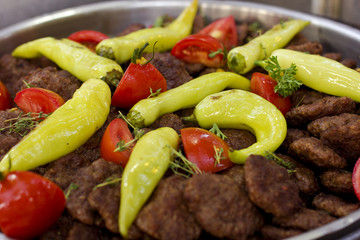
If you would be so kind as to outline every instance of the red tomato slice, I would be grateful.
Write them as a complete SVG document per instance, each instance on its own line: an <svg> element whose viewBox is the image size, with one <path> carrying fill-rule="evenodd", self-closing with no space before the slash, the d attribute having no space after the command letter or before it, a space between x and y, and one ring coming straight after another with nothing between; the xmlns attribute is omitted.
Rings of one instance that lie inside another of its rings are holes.
<svg viewBox="0 0 360 240"><path fill-rule="evenodd" d="M355 164L353 169L352 178L352 182L355 194L359 201L360 201L360 157Z"/></svg>
<svg viewBox="0 0 360 240"><path fill-rule="evenodd" d="M122 167L125 167L126 163L127 163L130 156L132 150L130 149L119 152L118 151L114 152L115 149L120 140L124 141L126 143L134 139L130 131L126 122L122 119L117 118L112 120L106 129L102 138L100 146L100 151L101 157L107 161L113 162L117 164L121 164Z"/></svg>
<svg viewBox="0 0 360 240"><path fill-rule="evenodd" d="M280 95L279 94L274 92L274 88L277 84L276 80L272 79L269 75L257 72L252 75L250 85L251 92L255 93L259 95L275 105L283 114L284 115L290 110L292 106L291 101L289 96L285 98Z"/></svg>
<svg viewBox="0 0 360 240"><path fill-rule="evenodd" d="M93 42L97 44L98 43L105 39L109 38L108 36L100 32L92 30L83 30L72 33L69 37L68 35L68 39L81 43L88 42Z"/></svg>
<svg viewBox="0 0 360 240"><path fill-rule="evenodd" d="M214 57L209 57L209 54L219 51L219 50L224 51L224 46L220 42L220 41L213 37L209 35L205 34L194 34L186 37L178 42L174 47L171 52L172 55L179 59L189 63L200 63L206 66L211 67L221 67L225 65L226 60L223 54L220 53L215 55Z"/></svg>
<svg viewBox="0 0 360 240"><path fill-rule="evenodd" d="M219 19L213 22L198 32L200 34L207 34L217 39L225 46L227 50L229 50L234 47L237 46L238 38L235 20L233 16L231 14L230 16Z"/></svg>
<svg viewBox="0 0 360 240"><path fill-rule="evenodd" d="M34 88L27 88L20 91L16 95L14 100L18 107L26 113L30 112L34 113L38 113L42 112L48 114L53 112L59 107L65 103L65 100L59 95L53 91L41 88L37 88L33 87Z"/></svg>
<svg viewBox="0 0 360 240"><path fill-rule="evenodd" d="M184 148L185 154L188 160L196 164L199 169L203 172L207 172L212 173L220 171L230 167L235 164L229 160L228 152L230 147L227 143L215 134L211 132L204 129L198 128L185 128L181 130L181 138ZM221 151L221 158L218 163L215 157L216 153L215 148L216 148L219 154Z"/></svg>
<svg viewBox="0 0 360 240"><path fill-rule="evenodd" d="M163 92L167 90L167 84L165 79L161 73L150 63L143 65L139 64L131 63L125 72L113 95L111 104L116 107L124 109L129 109L136 103L142 99L148 98L152 92L157 92L160 88L160 92Z"/></svg>
<svg viewBox="0 0 360 240"><path fill-rule="evenodd" d="M41 234L54 224L61 215L65 207L66 200L63 191L56 184L41 176L31 172L23 171L14 171L6 175L4 179L0 181L0 227L2 232L10 238L21 239L30 239Z"/></svg>
<svg viewBox="0 0 360 240"><path fill-rule="evenodd" d="M4 84L0 81L0 110L4 110L8 109L12 107L12 101L11 96L8 90Z"/></svg>

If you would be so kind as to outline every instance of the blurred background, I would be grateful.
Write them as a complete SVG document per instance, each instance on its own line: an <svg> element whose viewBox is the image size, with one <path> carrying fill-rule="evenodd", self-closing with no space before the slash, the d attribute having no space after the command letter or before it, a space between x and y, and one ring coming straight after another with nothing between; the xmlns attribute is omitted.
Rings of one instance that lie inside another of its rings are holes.
<svg viewBox="0 0 360 240"><path fill-rule="evenodd" d="M253 0L248 2L262 3L281 7L327 17L358 27L360 26L360 0ZM62 9L85 4L97 2L102 2L99 0L0 0L0 29L29 18L34 17ZM223 1L221 0L208 0L211 1ZM237 2L242 0L233 0ZM122 1L120 0L112 0L115 1Z"/></svg>

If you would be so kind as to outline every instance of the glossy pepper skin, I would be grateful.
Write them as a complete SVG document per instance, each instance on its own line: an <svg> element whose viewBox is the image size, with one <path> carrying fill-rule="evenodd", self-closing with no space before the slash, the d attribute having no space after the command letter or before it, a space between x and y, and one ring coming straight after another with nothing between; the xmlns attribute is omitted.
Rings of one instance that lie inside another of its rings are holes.
<svg viewBox="0 0 360 240"><path fill-rule="evenodd" d="M349 68L334 60L322 56L309 54L287 49L278 49L272 53L272 56L276 56L281 68L288 68L292 63L296 65L297 71L295 77L299 80L306 86L318 91L337 96L346 96L352 98L355 102L360 102L360 73L353 69Z"/></svg>
<svg viewBox="0 0 360 240"><path fill-rule="evenodd" d="M79 79L84 82L92 78L96 78L101 79L116 87L123 74L121 66L114 61L100 56L90 50L85 46L69 39L57 39L50 37L45 37L28 42L17 47L12 53L12 56L24 58L34 58L44 56L56 63L62 69L66 70Z"/></svg>
<svg viewBox="0 0 360 240"><path fill-rule="evenodd" d="M290 20L276 25L269 30L263 34L253 39L246 44L241 46L236 47L229 51L227 58L228 67L235 72L240 74L244 74L252 70L255 65L255 61L260 60L269 57L271 53L275 50L283 47L299 32L311 22L307 21L301 20L299 18L294 20Z"/></svg>
<svg viewBox="0 0 360 240"><path fill-rule="evenodd" d="M28 134L4 156L0 163L0 171L11 170L29 170L50 162L75 150L87 141L104 123L110 111L111 94L109 86L103 80L91 79L84 83L74 94L73 98L69 100L55 111ZM11 159L11 169L9 169L9 162Z"/></svg>
<svg viewBox="0 0 360 240"><path fill-rule="evenodd" d="M124 36L107 39L103 40L97 45L96 50L97 54L115 60L120 64L130 60L135 48L141 48L147 41L151 47L156 42L156 51L162 52L163 51L170 50L177 42L190 34L192 29L193 21L197 12L198 0L193 0L193 2L186 8L183 11L172 23L165 27L159 27L142 29ZM150 48L145 51L152 52L152 48Z"/></svg>
<svg viewBox="0 0 360 240"><path fill-rule="evenodd" d="M194 79L178 87L166 91L154 97L141 100L132 107L127 115L127 118L131 123L140 128L151 125L157 118L166 113L170 113L182 109L193 107L208 95L224 90L226 88L236 88L246 90L250 90L250 81L246 78L231 72L215 72L213 73L207 74Z"/></svg>
<svg viewBox="0 0 360 240"><path fill-rule="evenodd" d="M179 144L179 136L174 129L167 127L162 127L147 133L139 139L134 148L122 175L120 207L119 212L119 225L120 233L126 238L129 228L133 222L141 208L150 196L165 173L172 159L172 156L170 147L177 149Z"/></svg>
<svg viewBox="0 0 360 240"><path fill-rule="evenodd" d="M268 151L275 151L282 143L286 137L287 129L286 121L282 113L271 103L256 94L238 89L234 89L210 95L200 102L195 108L194 115L199 125L203 128L210 129L215 122L221 128L228 128L245 129L249 130L255 134L257 142L247 148L239 150L230 149L229 156L231 161L237 164L243 164L248 156L255 154L264 155Z"/></svg>

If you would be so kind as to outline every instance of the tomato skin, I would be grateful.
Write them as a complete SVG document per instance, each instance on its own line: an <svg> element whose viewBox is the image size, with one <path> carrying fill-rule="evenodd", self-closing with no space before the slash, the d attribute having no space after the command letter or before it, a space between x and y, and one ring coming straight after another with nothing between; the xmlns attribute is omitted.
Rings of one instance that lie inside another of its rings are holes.
<svg viewBox="0 0 360 240"><path fill-rule="evenodd" d="M2 232L10 238L21 239L29 239L41 234L54 224L61 215L65 207L66 200L63 192L56 184L41 176L31 172L23 171L14 171L6 175L4 180L0 181L0 227Z"/></svg>
<svg viewBox="0 0 360 240"><path fill-rule="evenodd" d="M150 89L155 93L159 88L161 93L167 90L167 84L165 79L161 73L150 63L143 65L142 64L130 63L129 67L128 67L118 85L113 95L111 103L113 106L118 107L124 109L129 109L136 103L142 99L148 98L151 94Z"/></svg>
<svg viewBox="0 0 360 240"><path fill-rule="evenodd" d="M121 140L128 142L134 139L130 131L126 122L122 119L118 118L112 120L106 129L103 135L100 146L100 153L102 158L107 161L113 162L117 164L121 164L122 167L124 167L128 161L132 150L130 149L119 152L113 152L116 148L117 143Z"/></svg>
<svg viewBox="0 0 360 240"><path fill-rule="evenodd" d="M238 40L236 25L234 17L231 14L230 16L222 18L219 19L215 21L208 25L198 32L200 34L207 34L217 39L225 46L227 50L229 50L234 47L237 46Z"/></svg>
<svg viewBox="0 0 360 240"><path fill-rule="evenodd" d="M223 140L215 134L207 130L199 128L192 128L185 128L181 130L181 139L183 143L185 154L188 160L196 164L199 169L203 172L214 173L225 169L230 167L235 164L230 161L228 154L229 149L229 145ZM215 164L215 153L214 145L218 150L223 149L221 157L220 163Z"/></svg>
<svg viewBox="0 0 360 240"><path fill-rule="evenodd" d="M272 79L269 75L257 72L253 74L251 78L250 85L251 92L255 93L259 95L275 105L283 114L284 115L290 110L292 106L291 101L289 96L285 98L278 94L279 93L274 92L274 88L277 84L276 80Z"/></svg>
<svg viewBox="0 0 360 240"><path fill-rule="evenodd" d="M34 88L27 88L20 91L15 95L14 101L18 106L22 110L26 113L30 112L34 113L38 113L42 112L48 114L53 112L59 107L65 103L65 100L61 96L54 92L46 89L32 87Z"/></svg>
<svg viewBox="0 0 360 240"><path fill-rule="evenodd" d="M11 96L8 90L4 84L0 81L0 110L5 110L11 108L12 106L13 105Z"/></svg>
<svg viewBox="0 0 360 240"><path fill-rule="evenodd" d="M105 39L109 38L108 36L100 32L92 30L83 30L75 32L68 36L68 39L81 43L88 42L98 43Z"/></svg>
<svg viewBox="0 0 360 240"><path fill-rule="evenodd" d="M226 61L223 54L218 54L214 57L209 57L210 53L218 51L220 49L224 52L224 47L219 40L207 34L194 34L188 36L180 41L175 45L171 51L172 55L179 59L189 63L200 63L206 66L211 67L220 67L224 66Z"/></svg>
<svg viewBox="0 0 360 240"><path fill-rule="evenodd" d="M355 194L359 201L360 201L360 157L356 162L353 169L352 176L352 181L353 187Z"/></svg>

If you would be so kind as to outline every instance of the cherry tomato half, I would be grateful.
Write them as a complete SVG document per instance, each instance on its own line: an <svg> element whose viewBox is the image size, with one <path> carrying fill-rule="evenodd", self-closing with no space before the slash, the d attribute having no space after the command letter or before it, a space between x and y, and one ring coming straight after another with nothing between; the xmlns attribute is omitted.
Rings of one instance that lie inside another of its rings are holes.
<svg viewBox="0 0 360 240"><path fill-rule="evenodd" d="M220 171L230 167L235 164L229 160L228 152L230 147L227 143L215 134L207 130L199 128L185 128L181 130L181 138L184 148L185 154L188 160L196 164L199 169L203 172L207 172L212 173Z"/></svg>
<svg viewBox="0 0 360 240"><path fill-rule="evenodd" d="M41 176L31 172L23 171L14 171L6 175L4 179L0 181L0 227L2 232L10 238L21 239L30 239L39 235L44 232L55 223L62 213L65 208L66 199L63 192L56 184Z"/></svg>
<svg viewBox="0 0 360 240"><path fill-rule="evenodd" d="M234 47L237 46L238 38L235 20L233 16L231 14L230 16L222 18L219 19L213 22L198 32L200 34L207 34L217 39L225 46L227 50L229 50Z"/></svg>
<svg viewBox="0 0 360 240"><path fill-rule="evenodd" d="M14 97L14 101L18 106L18 107L26 113L30 112L34 113L38 113L42 112L48 114L53 112L59 107L65 103L65 100L59 95L53 91L41 88L37 88L33 87L34 88L27 88L22 90L17 93L15 99Z"/></svg>
<svg viewBox="0 0 360 240"><path fill-rule="evenodd" d="M359 201L360 201L360 157L355 164L353 169L352 178L352 182L355 194Z"/></svg>
<svg viewBox="0 0 360 240"><path fill-rule="evenodd" d="M0 110L4 110L8 109L12 107L12 101L11 96L8 90L4 84L0 81Z"/></svg>
<svg viewBox="0 0 360 240"><path fill-rule="evenodd" d="M178 42L173 48L171 52L172 55L179 59L189 63L200 63L206 66L211 67L220 67L224 66L226 61L224 55L224 47L219 40L207 34L194 34L186 37ZM220 51L219 50L223 53L219 53L212 57L208 56L212 53Z"/></svg>
<svg viewBox="0 0 360 240"><path fill-rule="evenodd" d="M272 79L269 75L257 72L252 74L250 85L251 92L252 92L259 95L267 100L276 106L283 114L284 115L290 110L292 106L291 101L289 96L285 98L280 95L279 94L274 92L274 88L277 84L276 80Z"/></svg>
<svg viewBox="0 0 360 240"><path fill-rule="evenodd" d="M136 103L142 99L148 98L152 92L154 93L158 91L163 92L167 90L167 84L165 79L161 73L150 63L143 65L142 64L130 63L115 91L113 95L111 105L124 109L129 109Z"/></svg>
<svg viewBox="0 0 360 240"><path fill-rule="evenodd" d="M121 140L126 143L134 139L130 131L126 122L123 119L117 118L112 120L106 129L102 138L100 146L100 151L101 157L107 161L113 162L119 164L124 168L127 163L131 153L131 148L123 151L113 151L118 147L116 146Z"/></svg>
<svg viewBox="0 0 360 240"><path fill-rule="evenodd" d="M98 43L105 39L109 38L108 36L100 32L92 30L83 30L75 32L68 36L68 39L81 43L88 42L93 42L97 44Z"/></svg>

